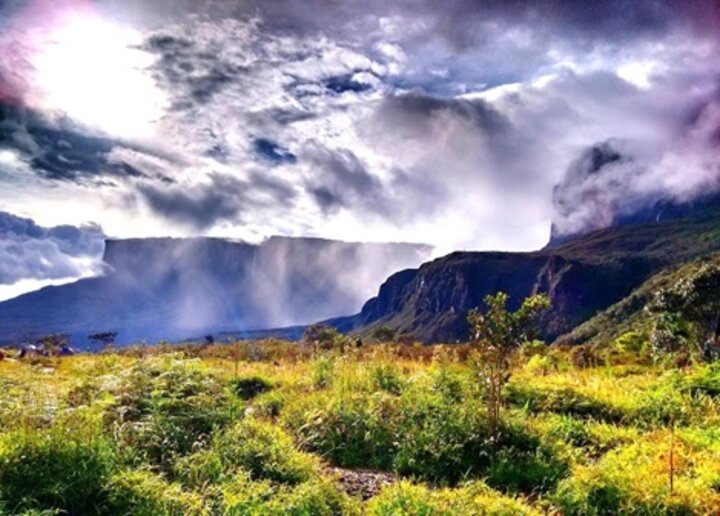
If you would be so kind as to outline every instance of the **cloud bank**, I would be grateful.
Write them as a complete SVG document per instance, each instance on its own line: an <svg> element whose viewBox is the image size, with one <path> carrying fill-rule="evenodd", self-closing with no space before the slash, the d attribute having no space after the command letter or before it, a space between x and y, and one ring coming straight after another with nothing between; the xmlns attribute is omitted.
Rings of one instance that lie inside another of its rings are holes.
<svg viewBox="0 0 720 516"><path fill-rule="evenodd" d="M24 280L30 280L32 286L101 273L98 263L104 248L104 234L98 225L88 225L79 227L64 225L47 228L38 225L30 219L18 217L8 213L0 212L0 294L6 298L18 293L10 287ZM20 288L29 286L25 283Z"/></svg>
<svg viewBox="0 0 720 516"><path fill-rule="evenodd" d="M398 2L254 1L76 1L17 0L2 5L0 39L0 197L4 211L27 214L41 225L99 223L109 235L118 237L211 235L258 241L272 234L370 241L408 241L432 243L439 254L457 249L529 250L545 245L553 222L557 231L566 234L605 226L635 209L665 199L685 201L718 189L718 113L720 6L714 1L641 0L597 3L402 0ZM83 88L72 89L62 78L69 75Z"/></svg>

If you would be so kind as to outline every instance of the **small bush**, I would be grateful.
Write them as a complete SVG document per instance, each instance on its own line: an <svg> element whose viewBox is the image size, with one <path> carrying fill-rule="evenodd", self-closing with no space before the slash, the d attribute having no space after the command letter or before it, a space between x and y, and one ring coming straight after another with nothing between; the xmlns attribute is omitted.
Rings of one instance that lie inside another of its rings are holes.
<svg viewBox="0 0 720 516"><path fill-rule="evenodd" d="M332 383L335 367L335 363L333 358L327 356L323 356L314 361L313 365L312 378L313 385L317 388L323 388L327 387Z"/></svg>
<svg viewBox="0 0 720 516"><path fill-rule="evenodd" d="M254 407L260 415L270 418L277 418L280 414L286 402L286 395L280 391L271 391L259 396L255 401Z"/></svg>
<svg viewBox="0 0 720 516"><path fill-rule="evenodd" d="M206 514L202 498L197 494L184 491L180 485L175 483L169 483L156 474L148 471L136 470L138 471L123 471L113 476L110 480L108 489L109 507L114 514L131 514L141 516L170 515L174 516L195 515Z"/></svg>
<svg viewBox="0 0 720 516"><path fill-rule="evenodd" d="M369 502L367 513L374 516L409 516L422 515L427 516L439 514L446 515L460 514L465 515L501 516L508 515L531 515L540 514L519 500L501 495L480 482L473 482L456 489L431 490L424 486L405 482L401 482L385 488L379 494Z"/></svg>
<svg viewBox="0 0 720 516"><path fill-rule="evenodd" d="M272 383L268 380L259 376L249 376L237 378L231 381L231 390L243 400L249 400L264 392L270 391L273 387Z"/></svg>
<svg viewBox="0 0 720 516"><path fill-rule="evenodd" d="M697 369L692 375L687 378L686 383L686 388L693 394L698 394L700 393L715 397L720 396L720 362L715 362Z"/></svg>
<svg viewBox="0 0 720 516"><path fill-rule="evenodd" d="M613 343L613 347L619 351L625 353L631 353L638 354L647 351L650 345L649 338L643 334L635 331L631 331L623 334L616 339Z"/></svg>
<svg viewBox="0 0 720 516"><path fill-rule="evenodd" d="M45 430L16 430L0 436L0 502L15 511L56 509L75 514L94 514L102 512L105 501L105 483L115 467L115 453L110 443L100 435L97 424L81 421L74 425L59 424Z"/></svg>
<svg viewBox="0 0 720 516"><path fill-rule="evenodd" d="M372 367L371 374L373 385L376 390L383 390L393 394L400 394L402 391L404 386L404 382L397 366L383 362Z"/></svg>
<svg viewBox="0 0 720 516"><path fill-rule="evenodd" d="M209 440L214 429L224 426L230 421L232 413L232 403L228 396L224 385L196 362L171 360L139 363L123 374L114 389L115 399L106 416L107 422L123 446L134 450L137 459L168 470L177 457L189 453Z"/></svg>
<svg viewBox="0 0 720 516"><path fill-rule="evenodd" d="M521 381L513 381L506 386L505 390L507 402L525 408L533 413L546 412L551 412L583 417L591 417L602 420L613 421L620 421L625 415L623 410L604 401L587 395L569 386L562 386L542 387L535 385L531 385Z"/></svg>
<svg viewBox="0 0 720 516"><path fill-rule="evenodd" d="M186 484L193 485L216 482L224 482L227 478L235 476L239 471L247 471L253 480L267 480L287 484L295 485L308 480L314 476L319 468L317 459L296 449L291 438L279 427L266 422L248 418L213 439L212 449L202 451L187 457L178 462L178 475Z"/></svg>
<svg viewBox="0 0 720 516"><path fill-rule="evenodd" d="M340 492L331 484L326 481L318 479L302 483L296 486L274 485L267 481L252 481L248 475L241 472L223 486L221 507L219 512L226 515L247 515L251 514L303 516L310 515L351 515L360 513L356 503Z"/></svg>
<svg viewBox="0 0 720 516"><path fill-rule="evenodd" d="M566 514L717 514L720 509L720 466L718 462L717 451L712 444L718 436L706 439L684 437L682 433L676 436L674 451L674 492L670 494L668 457L670 438L669 432L663 431L651 434L638 441L611 451L596 463L576 467L571 477L561 482L553 498L560 509Z"/></svg>

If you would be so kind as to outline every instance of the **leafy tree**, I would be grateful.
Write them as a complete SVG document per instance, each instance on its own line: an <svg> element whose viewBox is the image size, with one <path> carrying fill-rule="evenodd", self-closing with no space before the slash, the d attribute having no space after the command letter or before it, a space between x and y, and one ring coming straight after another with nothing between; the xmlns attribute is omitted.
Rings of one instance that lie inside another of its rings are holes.
<svg viewBox="0 0 720 516"><path fill-rule="evenodd" d="M118 332L99 332L89 335L88 334L88 339L95 344L100 346L101 348L105 349L109 348L113 345L118 334Z"/></svg>
<svg viewBox="0 0 720 516"><path fill-rule="evenodd" d="M36 344L41 347L44 353L48 355L56 355L63 346L67 346L69 342L69 337L65 334L48 334L37 339Z"/></svg>
<svg viewBox="0 0 720 516"><path fill-rule="evenodd" d="M674 351L684 346L694 337L706 358L713 359L720 355L720 266L716 264L705 264L694 273L676 283L673 287L659 290L648 309L657 314L653 334L651 339L654 349L666 351Z"/></svg>
<svg viewBox="0 0 720 516"><path fill-rule="evenodd" d="M492 433L496 434L500 417L500 410L503 402L502 391L509 378L512 353L524 343L533 339L535 326L541 314L551 306L547 296L541 294L527 297L516 311L512 312L506 308L509 297L506 293L501 292L485 297L486 310L482 311L477 308L470 310L467 317L471 328L471 340L477 351L476 360L481 381L484 385L487 404L488 420Z"/></svg>
<svg viewBox="0 0 720 516"><path fill-rule="evenodd" d="M395 330L386 326L379 326L373 331L372 335L375 340L379 342L389 342L394 340L396 332Z"/></svg>
<svg viewBox="0 0 720 516"><path fill-rule="evenodd" d="M303 335L303 341L317 348L318 347L324 349L343 348L349 343L347 338L333 327L322 323L318 323L306 328Z"/></svg>

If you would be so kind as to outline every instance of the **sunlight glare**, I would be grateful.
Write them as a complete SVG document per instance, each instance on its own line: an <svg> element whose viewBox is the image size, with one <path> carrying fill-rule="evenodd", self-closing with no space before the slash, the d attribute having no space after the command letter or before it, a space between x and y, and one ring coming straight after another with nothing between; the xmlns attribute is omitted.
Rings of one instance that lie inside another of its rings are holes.
<svg viewBox="0 0 720 516"><path fill-rule="evenodd" d="M95 15L84 13L74 13L66 16L43 40L31 61L35 71L35 84L40 93L40 104L45 108L55 110L84 125L98 129L110 135L123 138L145 138L153 135L155 123L162 115L166 102L166 98L147 70L153 61L153 57L138 47L142 42L142 35L134 30L118 26Z"/></svg>

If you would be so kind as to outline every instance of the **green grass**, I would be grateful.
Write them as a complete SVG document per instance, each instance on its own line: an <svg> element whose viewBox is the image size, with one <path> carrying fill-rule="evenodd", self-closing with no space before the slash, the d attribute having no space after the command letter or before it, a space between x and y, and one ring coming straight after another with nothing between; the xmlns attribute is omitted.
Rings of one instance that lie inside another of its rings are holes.
<svg viewBox="0 0 720 516"><path fill-rule="evenodd" d="M714 514L720 509L720 371L716 364L697 364L679 370L669 361L654 364L633 348L637 342L629 337L616 354L604 356L598 365L577 365L577 351L536 346L524 348L513 363L501 427L495 436L487 426L483 393L464 347L367 346L347 352L325 351L315 355L283 343L256 344L254 355L236 361L230 346L155 350L53 359L40 364L6 360L0 363L0 514L300 514ZM366 501L346 494L329 466L390 472L399 479ZM669 489L669 450L674 423L674 487Z"/></svg>

